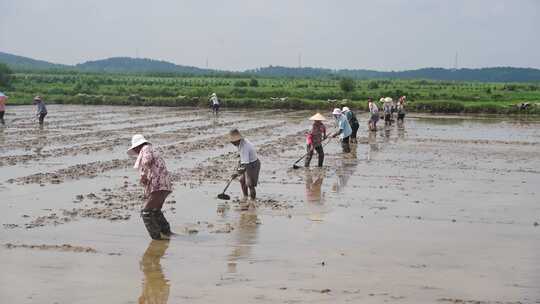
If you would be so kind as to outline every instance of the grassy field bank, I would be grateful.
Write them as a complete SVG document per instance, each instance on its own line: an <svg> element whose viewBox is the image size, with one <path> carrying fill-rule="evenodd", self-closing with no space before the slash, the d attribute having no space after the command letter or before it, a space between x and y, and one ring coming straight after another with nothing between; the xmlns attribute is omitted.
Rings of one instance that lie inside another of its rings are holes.
<svg viewBox="0 0 540 304"><path fill-rule="evenodd" d="M10 96L9 104L30 104L34 95L42 95L48 103L76 104L139 105L166 106L208 106L208 96L213 92L217 93L225 107L308 109L325 110L333 107L346 105L359 110L366 110L368 96L377 100L383 96L390 96L396 98L405 94L408 98L408 111L439 113L509 113L540 114L540 83L497 83L455 82L420 80L354 80L352 89L345 91L341 88L339 79L232 78L222 77L135 76L131 75L30 73L15 74L10 87L4 90ZM519 110L516 104L529 103L530 107L526 110Z"/></svg>

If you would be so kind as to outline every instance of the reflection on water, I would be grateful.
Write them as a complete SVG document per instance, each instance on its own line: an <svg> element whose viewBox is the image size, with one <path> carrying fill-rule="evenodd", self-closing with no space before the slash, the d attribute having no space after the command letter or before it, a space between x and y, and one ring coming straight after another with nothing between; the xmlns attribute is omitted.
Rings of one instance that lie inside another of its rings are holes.
<svg viewBox="0 0 540 304"><path fill-rule="evenodd" d="M384 127L384 141L385 143L389 142L391 133L392 126L390 125Z"/></svg>
<svg viewBox="0 0 540 304"><path fill-rule="evenodd" d="M4 131L5 127L1 125L0 126L0 145L2 145L3 146L5 142L5 135Z"/></svg>
<svg viewBox="0 0 540 304"><path fill-rule="evenodd" d="M357 155L357 147L358 146L355 145L351 146L351 153L345 156L340 160L337 161L337 165L336 174L337 178L336 183L332 186L333 191L338 192L342 191L346 186L350 178L355 171L358 164Z"/></svg>
<svg viewBox="0 0 540 304"><path fill-rule="evenodd" d="M367 158L366 156L367 161L370 161L372 157L376 154L377 151L379 151L379 147L377 141L377 132L369 132L368 137L369 150L368 148L367 151Z"/></svg>
<svg viewBox="0 0 540 304"><path fill-rule="evenodd" d="M401 123L398 123L397 132L398 139L405 139L405 127L403 122L399 122Z"/></svg>
<svg viewBox="0 0 540 304"><path fill-rule="evenodd" d="M306 193L306 198L307 202L312 203L317 203L322 204L324 200L324 195L321 190L324 177L324 172L320 170L316 169L313 171L306 169L305 171Z"/></svg>
<svg viewBox="0 0 540 304"><path fill-rule="evenodd" d="M232 273L236 273L237 261L239 260L249 258L253 245L256 244L258 228L258 220L256 212L252 211L247 211L240 214L237 227L234 231L233 242L234 242L232 251L228 257L228 271Z"/></svg>
<svg viewBox="0 0 540 304"><path fill-rule="evenodd" d="M148 303L163 304L167 303L170 291L170 286L169 282L163 273L161 264L160 263L161 259L164 255L169 245L169 241L156 240L152 240L144 254L140 262L140 266L144 276L142 293L139 299L139 303Z"/></svg>
<svg viewBox="0 0 540 304"><path fill-rule="evenodd" d="M41 153L43 149L47 144L48 142L47 138L46 133L47 132L43 131L43 125L40 125L39 128L40 131L39 132L36 144L34 146L34 153L38 154L36 155L41 155Z"/></svg>

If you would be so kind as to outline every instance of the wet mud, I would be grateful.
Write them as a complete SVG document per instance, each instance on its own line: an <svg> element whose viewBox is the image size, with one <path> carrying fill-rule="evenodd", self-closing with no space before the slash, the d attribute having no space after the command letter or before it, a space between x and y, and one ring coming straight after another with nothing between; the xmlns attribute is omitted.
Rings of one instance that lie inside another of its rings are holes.
<svg viewBox="0 0 540 304"><path fill-rule="evenodd" d="M540 124L536 121L510 121L505 118L487 120L410 115L403 126L380 127L378 132L367 132L367 115L358 114L361 126L358 143L352 146L352 153L343 154L337 139L325 147L325 166L309 168L292 169L293 163L305 153L305 139L310 113L275 111L225 111L217 118L206 110L153 108L53 106L42 131L24 117L30 107L16 107L7 128L0 130L0 194L4 213L2 219L0 257L6 263L0 281L0 303L90 302L222 303L224 298L240 303L343 303L540 303L540 236L537 186L540 182ZM133 162L125 153L133 133L143 133L155 145L167 163L175 189L162 208L175 233L170 241L150 241L138 212L145 200ZM258 198L246 208L236 179L226 192L233 198L227 201L217 199L238 162L238 154L225 135L234 127L255 144L262 164ZM9 277L17 277L32 283L26 288ZM94 280L97 275L103 279L107 289ZM76 277L70 275L72 269L79 269ZM327 122L329 131L333 131L333 122ZM111 259L99 258L101 252Z"/></svg>

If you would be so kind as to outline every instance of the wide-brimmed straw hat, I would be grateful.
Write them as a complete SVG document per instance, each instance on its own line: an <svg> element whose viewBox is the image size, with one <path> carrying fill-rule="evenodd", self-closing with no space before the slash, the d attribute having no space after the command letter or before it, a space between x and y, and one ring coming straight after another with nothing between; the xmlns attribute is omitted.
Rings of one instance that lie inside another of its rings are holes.
<svg viewBox="0 0 540 304"><path fill-rule="evenodd" d="M394 100L390 97L386 97L385 99L384 97L384 102L391 102Z"/></svg>
<svg viewBox="0 0 540 304"><path fill-rule="evenodd" d="M347 107L345 105L342 109L342 112L347 112L351 110Z"/></svg>
<svg viewBox="0 0 540 304"><path fill-rule="evenodd" d="M41 101L42 100L40 96L35 96L34 99L34 101Z"/></svg>
<svg viewBox="0 0 540 304"><path fill-rule="evenodd" d="M239 129L234 129L229 132L229 141L231 142L235 142L241 140L243 138L241 134L238 130Z"/></svg>
<svg viewBox="0 0 540 304"><path fill-rule="evenodd" d="M132 143L131 147L127 150L127 153L130 155L136 155L136 153L133 149L143 144L148 143L149 143L144 137L142 134L134 134L132 138Z"/></svg>
<svg viewBox="0 0 540 304"><path fill-rule="evenodd" d="M341 115L342 113L342 112L339 108L335 108L332 113L334 115Z"/></svg>
<svg viewBox="0 0 540 304"><path fill-rule="evenodd" d="M212 93L211 96L217 96L216 93Z"/></svg>
<svg viewBox="0 0 540 304"><path fill-rule="evenodd" d="M325 121L326 119L322 114L318 113L317 113L308 119L311 121Z"/></svg>

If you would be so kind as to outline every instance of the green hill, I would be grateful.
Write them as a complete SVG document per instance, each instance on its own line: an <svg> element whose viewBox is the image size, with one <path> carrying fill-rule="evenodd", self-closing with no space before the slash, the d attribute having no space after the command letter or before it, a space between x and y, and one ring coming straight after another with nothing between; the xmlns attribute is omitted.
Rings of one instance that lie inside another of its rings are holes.
<svg viewBox="0 0 540 304"><path fill-rule="evenodd" d="M168 74L175 75L191 75L195 76L232 74L237 76L284 77L311 78L332 78L349 77L357 79L424 79L448 81L510 82L540 82L540 70L529 68L499 67L472 69L460 69L456 70L440 68L426 68L413 70L384 72L380 71L357 69L348 69L336 70L321 68L313 68L309 67L301 68L271 66L239 72L231 72L205 69L189 66L184 66L165 61L142 58L116 57L86 62L74 65L55 64L45 61L0 52L0 62L5 63L15 71L30 71L59 70L100 73Z"/></svg>
<svg viewBox="0 0 540 304"><path fill-rule="evenodd" d="M89 61L84 63L75 65L75 69L82 71L114 73L166 73L175 74L198 75L207 75L216 73L216 71L207 69L202 69L195 67L178 65L165 61L142 58L114 57L106 59L93 61Z"/></svg>
<svg viewBox="0 0 540 304"><path fill-rule="evenodd" d="M41 60L37 60L26 57L14 55L8 53L0 52L0 62L4 63L14 70L19 71L42 70L47 70L66 69L71 67L67 65L56 64Z"/></svg>

